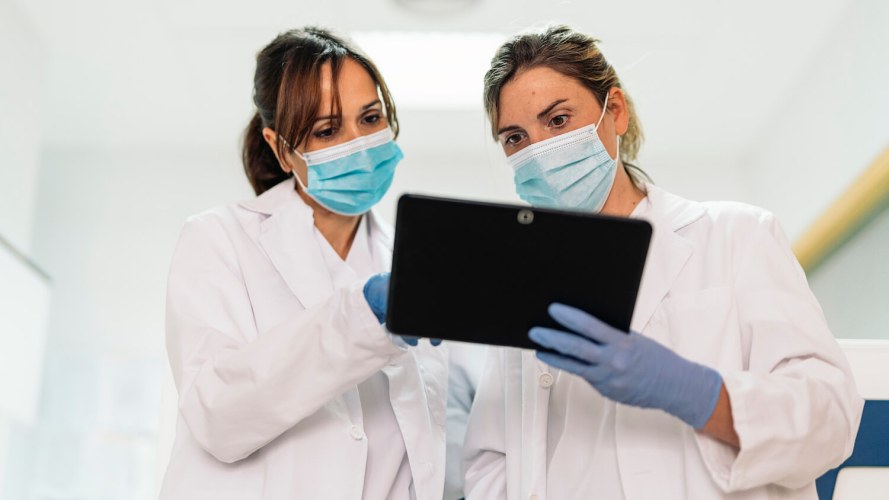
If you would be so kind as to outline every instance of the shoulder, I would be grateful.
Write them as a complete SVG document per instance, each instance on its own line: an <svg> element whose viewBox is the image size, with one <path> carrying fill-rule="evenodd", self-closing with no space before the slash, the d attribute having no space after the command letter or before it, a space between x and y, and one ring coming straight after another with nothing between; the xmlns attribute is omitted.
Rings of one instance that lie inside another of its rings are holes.
<svg viewBox="0 0 889 500"><path fill-rule="evenodd" d="M230 204L218 206L190 216L185 221L183 232L220 236L226 234L231 235L250 231L264 220L291 202L296 195L292 188L292 182L288 179L263 193L255 197Z"/></svg>
<svg viewBox="0 0 889 500"><path fill-rule="evenodd" d="M776 225L777 221L773 213L763 208L744 203L731 201L709 201L700 203L706 211L706 216L715 226L724 228L728 231L746 230L751 231L761 231L766 230Z"/></svg>
<svg viewBox="0 0 889 500"><path fill-rule="evenodd" d="M778 225L774 214L766 209L745 203L733 201L696 201L690 200L656 187L649 186L649 195L659 201L660 215L672 223L673 229L680 232L684 229L693 230L707 227L722 232L734 234L738 231L756 231L769 230Z"/></svg>
<svg viewBox="0 0 889 500"><path fill-rule="evenodd" d="M693 213L697 216L691 223L674 227L676 234L697 245L703 255L715 258L719 265L738 269L742 266L752 262L756 265L763 265L767 262L798 268L790 241L775 215L768 210L750 204L732 201L713 201L699 202L682 199L673 195L668 195L676 198L672 201L681 208L678 213Z"/></svg>
<svg viewBox="0 0 889 500"><path fill-rule="evenodd" d="M226 268L236 268L238 262L236 247L233 241L239 232L237 219L233 211L234 205L227 205L213 208L188 217L181 230L174 254L171 270L171 275L177 272L191 273L199 270L216 269L222 262Z"/></svg>
<svg viewBox="0 0 889 500"><path fill-rule="evenodd" d="M261 224L270 215L250 208L250 204L260 199L262 196L250 200L217 206L192 215L186 218L181 230L177 247L177 254L190 254L198 258L208 258L212 255L233 259L243 245L260 233Z"/></svg>
<svg viewBox="0 0 889 500"><path fill-rule="evenodd" d="M180 245L184 242L196 242L196 240L215 241L222 241L231 239L236 234L242 232L242 225L245 214L243 209L234 203L227 205L215 207L187 217L183 225L180 235Z"/></svg>

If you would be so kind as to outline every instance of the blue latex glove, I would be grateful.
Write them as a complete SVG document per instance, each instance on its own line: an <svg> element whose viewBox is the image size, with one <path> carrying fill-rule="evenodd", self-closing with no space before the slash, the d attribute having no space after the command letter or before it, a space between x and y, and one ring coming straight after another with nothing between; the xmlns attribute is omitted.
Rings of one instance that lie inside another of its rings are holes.
<svg viewBox="0 0 889 500"><path fill-rule="evenodd" d="M677 417L696 429L700 429L709 419L714 409L722 387L722 377L713 369L685 359L654 340L634 332L627 334L578 309L560 304L552 304L548 310L551 317L573 333L536 326L529 331L529 338L536 343L559 353L538 352L537 357L548 365L581 376L605 397L620 403L647 408L659 408Z"/></svg>
<svg viewBox="0 0 889 500"><path fill-rule="evenodd" d="M390 273L386 272L375 275L368 279L363 289L364 295L373 313L381 324L385 323L387 307L387 302L389 287ZM415 337L401 336L405 343L412 346L418 345L418 338ZM441 339L431 339L431 343L436 346L441 343Z"/></svg>
<svg viewBox="0 0 889 500"><path fill-rule="evenodd" d="M389 288L390 272L375 275L369 278L363 289L364 295L369 306L376 317L381 324L385 322L387 307L387 301Z"/></svg>

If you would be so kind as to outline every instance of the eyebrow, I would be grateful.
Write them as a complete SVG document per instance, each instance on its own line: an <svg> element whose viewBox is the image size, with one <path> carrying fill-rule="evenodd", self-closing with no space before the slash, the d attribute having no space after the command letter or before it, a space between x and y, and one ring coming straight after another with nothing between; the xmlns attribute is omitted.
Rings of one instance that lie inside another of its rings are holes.
<svg viewBox="0 0 889 500"><path fill-rule="evenodd" d="M363 107L362 105L361 111L363 112L369 109L378 104L381 104L381 100L377 99L372 102L364 105Z"/></svg>
<svg viewBox="0 0 889 500"><path fill-rule="evenodd" d="M544 118L548 114L558 105L568 101L568 99L558 99L554 101L542 111L537 114L537 119L540 120ZM509 125L498 130L496 135L500 135L504 133L509 131L521 129L521 127L514 125Z"/></svg>
<svg viewBox="0 0 889 500"><path fill-rule="evenodd" d="M372 108L377 105L381 105L381 100L377 99L374 101L364 105L360 108L360 112L362 113ZM333 120L338 119L342 116L334 115L328 115L324 116L317 117L314 121L315 123L326 120Z"/></svg>
<svg viewBox="0 0 889 500"><path fill-rule="evenodd" d="M540 120L544 118L548 114L557 106L567 101L569 99L558 99L550 104L546 109L537 114L537 119Z"/></svg>

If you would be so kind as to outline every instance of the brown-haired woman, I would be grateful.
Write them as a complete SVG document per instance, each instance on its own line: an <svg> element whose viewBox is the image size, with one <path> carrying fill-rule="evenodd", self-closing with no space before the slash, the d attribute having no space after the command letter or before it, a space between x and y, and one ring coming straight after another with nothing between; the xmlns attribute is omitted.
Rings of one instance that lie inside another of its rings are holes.
<svg viewBox="0 0 889 500"><path fill-rule="evenodd" d="M629 335L573 307L553 303L549 313L562 329L532 328L528 337L556 353L492 349L473 407L465 443L467 499L606 499L816 498L814 480L850 454L863 406L847 364L774 216L761 209L736 203L688 201L656 187L624 160L634 160L643 138L634 108L616 73L590 37L562 25L514 37L498 50L485 79L485 102L493 130L514 170L517 194L532 204L647 219L655 230ZM589 266L608 266L608 262L588 262Z"/></svg>
<svg viewBox="0 0 889 500"><path fill-rule="evenodd" d="M281 34L258 54L254 85L255 115L244 135L243 167L258 197L245 202L211 210L190 218L183 229L169 275L167 309L167 348L179 395L177 438L160 497L167 499L441 499L443 483L446 368L443 353L425 341L409 348L403 339L390 337L383 326L388 278L385 272L390 262L390 229L369 210L387 191L402 153L393 140L398 131L394 102L381 75L369 58L345 39L321 28L306 28Z"/></svg>

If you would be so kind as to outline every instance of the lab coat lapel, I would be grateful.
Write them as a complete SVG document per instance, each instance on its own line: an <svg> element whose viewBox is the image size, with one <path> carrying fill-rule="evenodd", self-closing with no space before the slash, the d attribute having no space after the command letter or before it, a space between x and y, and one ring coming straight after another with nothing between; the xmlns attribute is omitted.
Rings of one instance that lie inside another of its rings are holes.
<svg viewBox="0 0 889 500"><path fill-rule="evenodd" d="M415 479L415 485L419 483L429 483L440 472L436 469L443 457L437 457L439 449L436 443L439 439L443 442L444 427L433 424L429 417L435 403L428 398L424 387L432 381L423 378L421 367L414 350L427 348L427 346L414 347L382 369L389 381L390 401L401 431L412 474ZM444 362L436 362L433 370L442 378L446 377L446 367ZM431 498L428 491L417 490L417 498ZM446 395L434 393L443 399Z"/></svg>
<svg viewBox="0 0 889 500"><path fill-rule="evenodd" d="M631 324L631 329L638 332L643 331L693 253L693 244L678 234L677 231L698 219L704 214L703 208L677 197L673 197L654 186L647 186L648 196L651 207L649 221L654 227L646 264L644 269L635 311ZM667 339L657 339L663 341Z"/></svg>
<svg viewBox="0 0 889 500"><path fill-rule="evenodd" d="M379 272L389 271L391 268L393 236L391 227L377 215L374 211L370 211L366 215L370 229L373 260Z"/></svg>
<svg viewBox="0 0 889 500"><path fill-rule="evenodd" d="M445 419L445 409L447 370L447 350L445 346L433 347L423 342L396 358L382 369L389 381L390 401L400 427L414 478L423 480L414 484L443 484L443 469L438 465L442 462L443 446L436 444L444 441L444 426L434 425L434 418L430 420L429 415L439 415L442 423ZM370 231L374 264L379 272L389 271L391 267L393 236L391 227L372 211L367 214ZM437 489L432 487L429 491L417 489L417 498L432 498L431 493Z"/></svg>
<svg viewBox="0 0 889 500"><path fill-rule="evenodd" d="M254 200L241 204L246 208L268 216L259 225L258 241L273 265L281 275L287 285L304 307L309 308L321 302L333 293L333 283L314 235L313 211L300 199L293 186L293 181L289 179L279 184Z"/></svg>
<svg viewBox="0 0 889 500"><path fill-rule="evenodd" d="M671 289L695 251L694 244L679 233L681 229L695 222L705 214L704 206L672 195L654 186L646 186L651 209L645 218L651 222L654 229L631 329L645 334L669 347L670 342L665 328L647 328L652 317ZM650 410L618 404L616 408L616 433L618 465L626 498L645 498L647 484L658 484L663 486L662 498L685 498L683 491L676 489L676 478L682 475L674 450L681 450L684 436L676 432L675 419L664 413L653 414Z"/></svg>
<svg viewBox="0 0 889 500"><path fill-rule="evenodd" d="M632 330L639 332L644 330L653 314L667 293L692 253L691 244L667 229L660 229L656 227L650 247L648 260L644 270L636 306L631 325Z"/></svg>

